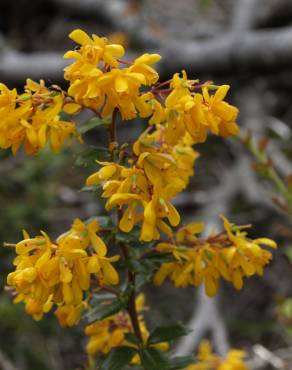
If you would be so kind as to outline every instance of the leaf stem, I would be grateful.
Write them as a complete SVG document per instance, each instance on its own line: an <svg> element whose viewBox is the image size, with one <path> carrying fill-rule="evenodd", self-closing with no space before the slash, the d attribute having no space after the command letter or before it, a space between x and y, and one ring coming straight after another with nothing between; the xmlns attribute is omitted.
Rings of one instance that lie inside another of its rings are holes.
<svg viewBox="0 0 292 370"><path fill-rule="evenodd" d="M110 142L116 142L118 141L117 137L116 122L118 111L118 110L119 109L115 108L112 114L112 120L110 125L109 126L109 130Z"/></svg>
<svg viewBox="0 0 292 370"><path fill-rule="evenodd" d="M16 244L12 243L4 242L3 245L5 247L11 248L15 248L16 246Z"/></svg>

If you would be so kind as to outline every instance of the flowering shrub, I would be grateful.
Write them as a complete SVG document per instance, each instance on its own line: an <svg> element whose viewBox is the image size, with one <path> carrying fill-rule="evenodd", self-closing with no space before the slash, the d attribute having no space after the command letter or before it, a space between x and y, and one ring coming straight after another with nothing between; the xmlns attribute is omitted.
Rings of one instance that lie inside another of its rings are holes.
<svg viewBox="0 0 292 370"><path fill-rule="evenodd" d="M240 352L231 352L224 361L201 347L197 364L192 356L174 358L167 354L172 340L188 333L180 324L148 330L143 317L144 305L143 286L148 280L159 286L168 278L177 287L205 285L206 292L210 297L216 295L221 279L231 282L236 289L241 289L245 278L255 274L262 275L264 266L270 262L273 254L262 246L276 248L275 242L267 238L250 239L245 231L249 226L235 226L222 215L224 230L202 238L203 224L196 222L181 226L181 216L173 204L174 197L184 190L194 172L194 163L199 157L195 144L205 142L209 133L226 137L238 134L239 129L236 123L238 109L225 101L229 85L216 86L210 82L201 83L197 80L188 79L186 72L176 73L169 81L159 82L159 75L153 66L161 59L159 54L144 54L130 62L123 59L125 51L121 45L109 44L107 39L76 30L68 35L78 46L64 56L74 62L65 68L64 78L70 83L67 92L55 85L49 86L28 80L22 93L7 88L4 84L0 84L0 148L10 148L15 155L22 145L28 155L35 155L49 142L53 151L57 153L68 139L75 138L83 143L82 134L98 127L108 130L110 139L107 148L92 153L99 168L86 179L86 190L101 189L101 197L106 200L105 208L109 215L84 221L76 219L69 230L53 241L44 231L32 238L25 230L22 240L15 245L5 243L15 248L16 257L14 261L15 270L8 275L7 282L15 294L14 303L24 302L27 313L38 321L52 309L62 327L77 325L82 317L88 322L84 332L89 339L86 349L89 356L88 366L92 369L121 369L134 363L147 370L180 369L246 369ZM126 121L137 117L148 119L148 127L132 144L118 143L117 118ZM91 110L95 116L89 121L76 126L74 119L82 110ZM118 247L119 253L113 256L113 247Z"/></svg>

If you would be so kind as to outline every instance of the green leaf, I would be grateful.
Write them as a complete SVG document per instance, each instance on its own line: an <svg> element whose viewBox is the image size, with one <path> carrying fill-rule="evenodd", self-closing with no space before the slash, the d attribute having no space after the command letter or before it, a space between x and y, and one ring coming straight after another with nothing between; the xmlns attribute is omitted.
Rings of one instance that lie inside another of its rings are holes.
<svg viewBox="0 0 292 370"><path fill-rule="evenodd" d="M112 350L102 364L100 368L100 370L121 370L125 368L130 362L134 355L135 355L136 351L134 348L128 347L117 347Z"/></svg>
<svg viewBox="0 0 292 370"><path fill-rule="evenodd" d="M109 292L103 292L101 293L94 293L93 292L92 297L90 300L91 305L94 305L102 303L100 302L110 301L114 300L116 297L117 296L113 293Z"/></svg>
<svg viewBox="0 0 292 370"><path fill-rule="evenodd" d="M137 290L139 290L146 284L151 281L153 275L152 271L151 273L139 273L136 275L136 279L135 284Z"/></svg>
<svg viewBox="0 0 292 370"><path fill-rule="evenodd" d="M136 286L138 290L147 283L151 280L154 273L159 267L163 263L172 261L173 259L172 255L168 253L158 254L150 251L151 245L145 246L144 247L144 252L146 255L139 256L137 253L134 253L134 248L130 249L130 254L131 258L126 262L127 267L133 272L136 273ZM140 250L142 248L136 248ZM151 252L151 254L148 253L148 251Z"/></svg>
<svg viewBox="0 0 292 370"><path fill-rule="evenodd" d="M101 196L102 192L102 186L100 185L96 185L94 186L85 186L80 189L79 192L90 192L94 193L98 196Z"/></svg>
<svg viewBox="0 0 292 370"><path fill-rule="evenodd" d="M150 335L149 339L148 340L148 344L153 344L162 342L166 341L166 342L186 335L191 331L179 324L174 324L174 325L162 327L158 327L155 329L153 331Z"/></svg>
<svg viewBox="0 0 292 370"><path fill-rule="evenodd" d="M114 300L109 303L104 304L100 304L99 306L94 308L87 313L85 317L87 318L88 322L89 323L96 322L94 321L101 320L114 314L117 313L125 308L125 302L124 302L117 299L115 300Z"/></svg>
<svg viewBox="0 0 292 370"><path fill-rule="evenodd" d="M292 248L290 245L288 248L287 246L284 250L284 254L285 253L289 260L289 262L291 262L292 264Z"/></svg>
<svg viewBox="0 0 292 370"><path fill-rule="evenodd" d="M167 360L163 354L155 348L151 347L147 347L149 348L144 348L139 351L141 362L145 370L168 370L169 368L169 364Z"/></svg>
<svg viewBox="0 0 292 370"><path fill-rule="evenodd" d="M126 333L124 336L125 339L129 342L134 344L139 345L139 343L140 343L138 339L134 333L128 332L130 333Z"/></svg>
<svg viewBox="0 0 292 370"><path fill-rule="evenodd" d="M145 261L145 259L154 263L158 265L158 266L163 263L168 262L172 262L174 259L171 253L156 253L154 254L150 254L143 258Z"/></svg>
<svg viewBox="0 0 292 370"><path fill-rule="evenodd" d="M107 123L102 119L98 117L92 117L87 121L83 123L82 124L82 125L78 127L78 132L81 134L83 134L99 126L106 125Z"/></svg>
<svg viewBox="0 0 292 370"><path fill-rule="evenodd" d="M96 160L102 161L106 161L110 160L110 154L107 148L94 146L90 146L85 149L78 153L77 152L75 163L76 165L85 167L94 164L96 164Z"/></svg>
<svg viewBox="0 0 292 370"><path fill-rule="evenodd" d="M175 357L170 359L170 366L169 370L174 370L185 369L188 365L193 364L197 361L196 360L193 356L184 356L180 357Z"/></svg>
<svg viewBox="0 0 292 370"><path fill-rule="evenodd" d="M95 220L98 222L102 229L110 229L114 227L114 224L112 218L109 216L93 216L95 217L91 217L86 220L86 223L89 223Z"/></svg>
<svg viewBox="0 0 292 370"><path fill-rule="evenodd" d="M292 298L288 298L282 303L280 307L280 311L282 315L286 316L286 318L291 319L292 317Z"/></svg>
<svg viewBox="0 0 292 370"><path fill-rule="evenodd" d="M127 233L119 230L118 229L115 236L117 241L122 243L126 243L137 242L139 239L140 232L140 228L135 226L132 231Z"/></svg>

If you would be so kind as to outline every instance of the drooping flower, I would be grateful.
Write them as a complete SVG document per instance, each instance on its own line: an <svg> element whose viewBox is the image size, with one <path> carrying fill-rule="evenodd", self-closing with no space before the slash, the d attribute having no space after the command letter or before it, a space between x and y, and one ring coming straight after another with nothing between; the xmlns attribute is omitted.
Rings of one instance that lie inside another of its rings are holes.
<svg viewBox="0 0 292 370"><path fill-rule="evenodd" d="M156 248L160 252L167 252L172 253L175 262L168 262L163 264L155 275L154 280L155 284L160 285L167 277L174 283L176 287L184 287L188 285L193 285L197 286L204 283L206 292L210 296L214 296L219 288L219 283L221 278L231 282L236 289L241 289L243 285L243 278L255 275L262 275L264 266L269 263L272 258L272 254L261 246L267 246L272 248L276 248L276 244L273 240L266 238L251 239L247 237L247 233L239 226L232 225L226 218L223 218L225 231L217 235L211 236L206 239L199 238L197 234L203 231L203 225L194 223L190 224L179 229L175 235L171 237L169 241L159 243Z"/></svg>
<svg viewBox="0 0 292 370"><path fill-rule="evenodd" d="M84 306L85 293L90 289L90 277L94 276L100 285L108 285L117 284L119 280L118 274L111 263L117 260L117 256L106 258L107 248L103 241L96 233L101 230L98 222L94 220L86 224L77 218L69 231L63 234L53 243L45 233L31 239L28 234L24 233L24 239L16 245L17 256L14 261L15 271L10 273L7 278L7 283L15 289L16 294L15 303L24 302L26 307L26 311L37 320L41 319L44 313L50 311L53 306L57 305L56 315L62 326L73 326L79 319Z"/></svg>
<svg viewBox="0 0 292 370"><path fill-rule="evenodd" d="M45 86L44 81L37 83L28 79L25 88L24 94L17 94L16 90L10 90L3 84L0 85L0 148L6 149L11 148L14 155L22 145L24 145L26 153L34 155L50 141L51 147L55 153L59 152L61 147L66 139L71 136L76 134L76 128L74 123L62 120L60 115L62 111L66 110L66 106L72 112L76 111L80 108L75 103L67 104L61 91L52 91Z"/></svg>
<svg viewBox="0 0 292 370"><path fill-rule="evenodd" d="M217 87L214 95L210 95L210 89L215 87L208 84L203 85L202 89L202 93L196 92L197 89L195 84L197 81L188 80L184 70L181 78L178 73L174 75L171 84L172 90L165 100L165 115L166 125L168 132L168 139L173 145L184 133L186 129L192 137L194 143L205 142L209 130L214 135L230 136L238 134L238 127L235 121L238 114L238 109L223 100L229 89L229 85L224 85Z"/></svg>
<svg viewBox="0 0 292 370"><path fill-rule="evenodd" d="M89 355L94 355L99 352L99 353L106 354L113 348L122 346L135 347L137 346L132 343L127 341L125 334L134 333L132 324L128 312L122 311L103 320L95 322L85 327L85 333L89 338L86 350ZM138 319L142 338L145 344L149 336L149 335L143 315L145 299L143 294L141 294L136 297L136 304L138 315ZM162 342L153 346L163 351L168 351L168 343ZM135 355L132 360L133 365L140 363L138 355Z"/></svg>
<svg viewBox="0 0 292 370"><path fill-rule="evenodd" d="M76 102L85 106L96 110L100 110L103 117L110 115L115 109L119 110L124 120L133 119L137 114L136 102L138 106L141 93L141 86L149 86L155 83L158 79L158 74L151 65L157 62L161 57L157 54L145 54L135 59L133 63L124 62L130 66L125 68L119 68L120 59L124 54L124 49L121 45L109 44L107 39L92 35L92 39L84 31L77 29L68 36L81 47L76 50L67 52L63 57L76 60L75 62L65 68L64 78L70 82L68 94L74 98Z"/></svg>
<svg viewBox="0 0 292 370"><path fill-rule="evenodd" d="M188 366L185 370L249 370L244 362L245 352L240 350L232 349L229 351L225 357L221 357L213 352L210 343L205 340L200 343L197 356L198 362L194 364Z"/></svg>

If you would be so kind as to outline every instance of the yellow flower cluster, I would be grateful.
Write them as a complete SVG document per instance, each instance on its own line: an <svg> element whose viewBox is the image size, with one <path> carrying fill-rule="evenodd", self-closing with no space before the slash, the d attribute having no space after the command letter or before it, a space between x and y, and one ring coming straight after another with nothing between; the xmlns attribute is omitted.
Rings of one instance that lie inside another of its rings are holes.
<svg viewBox="0 0 292 370"><path fill-rule="evenodd" d="M120 59L125 53L123 45L109 44L107 39L96 36L89 37L84 31L77 29L68 36L80 46L77 50L66 52L64 58L76 59L74 63L65 68L65 79L71 83L67 93L79 103L96 111L101 111L101 115L105 117L111 114L117 108L120 112L123 120L134 119L138 114L143 118L149 118L149 124L163 124L166 131L165 138L168 143L174 145L185 136L185 131L190 134L194 143L205 141L208 130L214 134L224 136L234 135L238 133L238 127L235 121L238 114L238 109L223 101L229 89L229 85L217 86L209 84L198 85L198 80L188 80L184 70L181 78L177 72L169 82L169 88L161 89L166 83L157 83L159 76L152 66L162 58L157 54L144 54L131 62L127 62ZM216 90L215 95L210 95L211 89ZM201 89L201 93L194 91Z"/></svg>
<svg viewBox="0 0 292 370"><path fill-rule="evenodd" d="M136 103L142 86L149 86L155 83L158 79L158 73L150 66L160 60L160 56L156 54L145 54L138 58L126 68L118 68L119 64L119 58L124 55L124 48L120 45L112 44L108 44L108 40L93 34L91 39L84 31L77 29L68 36L81 47L76 50L67 52L63 57L76 60L74 63L65 68L64 78L70 82L70 86L68 90L69 95L75 98L75 101L87 107L97 110L102 109L102 116L105 117L112 113L115 108L119 109L123 119L131 119L137 116Z"/></svg>
<svg viewBox="0 0 292 370"><path fill-rule="evenodd" d="M172 90L165 101L165 118L167 122L167 127L174 142L178 138L180 131L183 135L185 129L192 137L194 143L203 142L206 140L208 129L212 134L224 136L224 137L238 134L239 129L235 121L238 114L238 109L224 101L224 99L230 87L226 84L219 87L215 87L216 91L214 95L209 94L210 90L213 86L206 84L202 86L202 93L194 93L193 89L197 86L193 85L193 81L189 81L184 70L183 75L180 79L179 74L175 74L170 85Z"/></svg>
<svg viewBox="0 0 292 370"><path fill-rule="evenodd" d="M87 186L101 184L104 191L102 196L108 199L106 206L107 211L116 206L125 209L118 225L123 232L130 232L135 224L142 222L140 239L144 241L158 240L160 236L159 229L167 234L171 234L171 229L163 219L168 219L171 226L177 226L180 221L180 215L169 200L185 188L193 172L194 162L198 155L191 147L191 139L186 135L176 146L171 146L166 143L164 137L164 127L158 126L152 134L144 133L133 146L133 158L129 160L129 167L110 162L102 163L103 167L87 179Z"/></svg>
<svg viewBox="0 0 292 370"><path fill-rule="evenodd" d="M156 248L160 252L167 252L172 253L175 261L162 264L160 268L154 277L154 283L160 286L167 277L174 283L176 287L184 287L188 285L193 285L197 286L204 283L206 292L209 296L214 296L218 290L220 277L231 282L236 289L241 289L243 285L243 277L249 277L255 274L262 275L264 266L269 263L272 258L272 254L268 251L262 248L261 245L265 245L276 249L276 243L272 240L267 238L251 239L247 237L247 233L243 231L243 227L236 226L230 223L227 219L223 217L225 231L217 235L211 236L207 239L201 239L196 235L204 230L203 224L192 223L179 229L177 233L166 242L159 243Z"/></svg>
<svg viewBox="0 0 292 370"><path fill-rule="evenodd" d="M198 361L196 364L189 365L185 370L249 370L244 362L245 352L238 350L233 349L228 352L225 358L220 357L212 352L212 347L208 341L202 341L199 346L197 357Z"/></svg>
<svg viewBox="0 0 292 370"><path fill-rule="evenodd" d="M223 101L230 86L224 85L219 87L208 84L196 85L197 81L188 80L185 71L181 77L176 73L168 83L157 83L159 75L151 66L161 58L156 54L145 54L130 62L126 62L120 59L124 54L124 49L121 45L109 44L108 40L94 35L90 38L84 31L77 29L68 36L81 46L75 50L67 52L64 57L76 60L65 69L65 78L71 83L67 93L74 98L75 102L98 112L104 117L113 113L115 109L119 110L123 120L134 118L139 114L142 118L148 118L150 126L133 145L133 152L127 165L111 162L100 163L103 167L87 179L87 186L103 185L103 197L108 198L106 210L117 207L123 210L119 223L121 231L130 232L136 223L142 223L140 239L144 241L158 240L160 236L160 231L170 235L171 229L165 221L167 218L171 226L177 226L180 221L180 216L170 200L185 188L193 171L194 162L198 155L192 147L195 143L204 141L208 131L221 136L234 135L239 131L235 121L239 110ZM217 90L213 96L208 93L211 89ZM149 86L149 90L145 92L145 86ZM198 88L202 93L194 92ZM168 84L169 88L163 89Z"/></svg>
<svg viewBox="0 0 292 370"><path fill-rule="evenodd" d="M74 134L76 130L75 123L64 121L60 118L61 111L67 108L69 112L76 112L80 107L75 103L66 103L62 92L58 90L51 90L46 87L43 80L38 83L28 79L25 88L25 92L21 94L17 93L16 89L10 90L3 84L0 84L0 148L4 149L11 148L14 155L23 143L26 152L31 155L35 154L46 145L47 141L50 140L51 147L54 152L58 152L66 138Z"/></svg>
<svg viewBox="0 0 292 370"><path fill-rule="evenodd" d="M123 346L136 347L133 343L127 341L125 337L126 333L133 333L132 324L128 312L122 311L114 315L103 320L99 321L87 326L85 329L85 334L90 337L86 349L86 350L89 355L94 355L98 352L105 354L111 351L112 348ZM136 307L139 314L138 319L142 338L145 344L149 336L149 333L146 326L142 312L144 308L145 299L143 294L139 294L136 299ZM167 343L164 342L153 345L154 347L163 351L167 351L169 347ZM136 364L139 363L139 358L137 354L132 358L132 363Z"/></svg>
<svg viewBox="0 0 292 370"><path fill-rule="evenodd" d="M140 96L137 105L141 117L151 117L148 124L163 124L165 128L165 138L168 143L174 145L188 132L192 139L193 144L203 142L206 140L208 130L213 134L225 137L238 134L239 129L235 121L238 114L238 109L224 101L224 99L230 87L229 85L215 86L208 83L201 85L197 85L198 81L188 80L184 70L181 78L177 72L169 82L170 88L159 91L159 86L152 88L152 92L145 93ZM210 95L210 90L215 90L214 95ZM201 93L194 91L201 90ZM167 96L163 100L163 95Z"/></svg>
<svg viewBox="0 0 292 370"><path fill-rule="evenodd" d="M84 304L84 292L89 291L91 275L95 274L98 284L117 284L120 278L111 263L117 260L117 256L111 257L106 257L107 247L97 233L101 229L96 220L86 224L77 218L69 231L63 234L53 243L43 231L40 236L32 238L24 231L24 239L15 245L17 256L14 261L15 271L10 273L7 278L7 283L14 288L16 292L15 303L24 302L28 314L32 315L34 319L38 320L56 304L58 307L55 313L62 326L72 326L79 320Z"/></svg>

